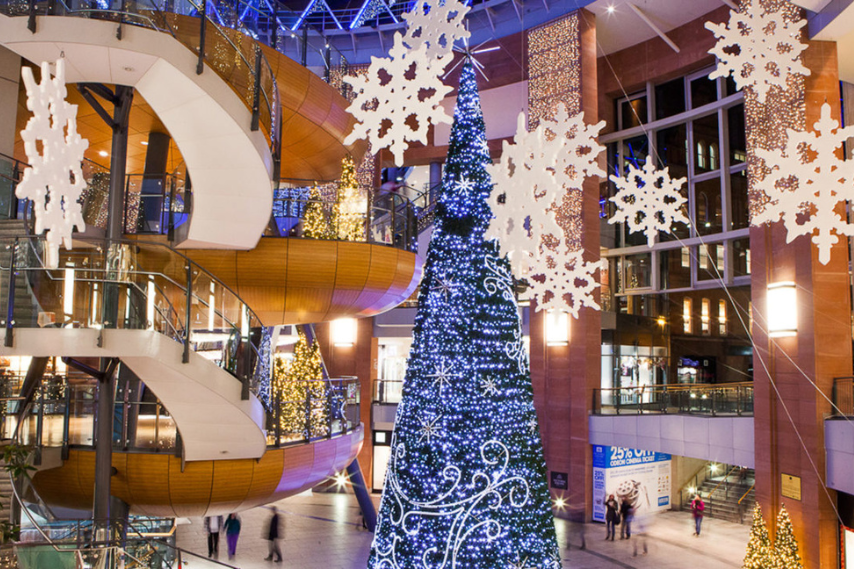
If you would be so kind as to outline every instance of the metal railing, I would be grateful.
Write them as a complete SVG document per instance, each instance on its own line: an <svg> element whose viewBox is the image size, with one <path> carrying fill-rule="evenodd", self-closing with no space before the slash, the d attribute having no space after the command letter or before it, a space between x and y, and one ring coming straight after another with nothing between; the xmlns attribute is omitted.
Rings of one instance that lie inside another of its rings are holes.
<svg viewBox="0 0 854 569"><path fill-rule="evenodd" d="M401 380L385 380L379 379L373 381L372 398L372 402L379 404L398 404L401 400L404 382Z"/></svg>
<svg viewBox="0 0 854 569"><path fill-rule="evenodd" d="M360 198L348 204L340 203L333 195L311 198L309 188L281 188L275 192L270 235L276 236L355 241L389 245L409 251L417 251L417 212L411 201L398 193L377 191L361 188L357 194Z"/></svg>
<svg viewBox="0 0 854 569"><path fill-rule="evenodd" d="M360 420L360 385L357 377L342 377L319 380L289 381L283 385L281 390L273 394L271 403L272 411L268 415L268 445L276 448L290 444L303 443L344 434L358 427Z"/></svg>
<svg viewBox="0 0 854 569"><path fill-rule="evenodd" d="M192 200L190 191L186 186L184 177L173 174L129 174L126 179L124 222L124 234L152 234L167 235L170 241L175 240L175 230L189 220Z"/></svg>
<svg viewBox="0 0 854 569"><path fill-rule="evenodd" d="M251 130L262 129L276 164L274 170L277 175L281 144L280 136L281 112L278 90L272 68L256 42L238 31L220 26L206 15L206 1L199 5L193 4L197 9L195 18L162 11L155 0L107 0L103 2L91 2L80 0L0 0L0 13L9 16L28 17L31 31L36 31L36 16L68 16L113 21L117 26L116 36L121 39L123 26L129 25L148 28L168 34L199 56L198 73L203 73L205 62L236 92L252 114Z"/></svg>
<svg viewBox="0 0 854 569"><path fill-rule="evenodd" d="M598 415L613 414L686 414L740 416L753 414L753 382L722 384L690 384L652 385L633 387L593 389L593 413Z"/></svg>
<svg viewBox="0 0 854 569"><path fill-rule="evenodd" d="M840 377L834 378L832 400L835 407L832 412L833 416L837 416L854 417L854 376Z"/></svg>

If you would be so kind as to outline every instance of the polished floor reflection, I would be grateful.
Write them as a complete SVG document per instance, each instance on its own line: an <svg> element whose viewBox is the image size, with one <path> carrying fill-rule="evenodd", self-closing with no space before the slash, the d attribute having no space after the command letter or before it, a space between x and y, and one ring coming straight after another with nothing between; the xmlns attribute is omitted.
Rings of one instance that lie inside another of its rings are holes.
<svg viewBox="0 0 854 569"><path fill-rule="evenodd" d="M750 527L712 519L705 519L701 538L693 537L693 522L689 512L666 512L655 517L644 533L636 534L629 540L604 541L605 529L601 524L573 524L557 519L558 534L562 549L563 565L574 569L647 568L684 569L689 562L693 569L720 569L741 567ZM285 561L280 564L266 561L267 543L263 535L271 512L266 508L258 508L241 513L242 529L235 558L229 561L224 534L221 539L219 561L244 569L265 569L275 567L294 569L365 569L372 535L361 529L356 499L350 494L321 494L305 493L276 503L283 516L284 538L281 545ZM207 545L202 518L191 518L189 524L178 527L177 537L179 546L207 556ZM185 557L184 566L210 569L222 566L201 558ZM586 549L579 549L584 534ZM645 542L648 554L642 554Z"/></svg>

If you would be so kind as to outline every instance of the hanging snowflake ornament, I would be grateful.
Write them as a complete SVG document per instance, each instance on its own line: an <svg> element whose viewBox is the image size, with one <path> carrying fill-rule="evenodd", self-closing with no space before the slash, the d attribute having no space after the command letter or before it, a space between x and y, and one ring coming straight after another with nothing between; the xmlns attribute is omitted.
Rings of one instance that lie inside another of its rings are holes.
<svg viewBox="0 0 854 569"><path fill-rule="evenodd" d="M728 24L718 24L706 22L705 27L713 32L718 41L709 52L718 58L718 68L709 75L710 79L732 76L740 90L746 87L754 92L759 102L764 103L768 92L775 87L786 90L788 75L795 74L809 77L810 71L800 61L801 54L807 47L800 39L802 28L808 23L804 18L793 21L785 16L785 5L776 11L765 10L760 0L749 0L742 12L731 11Z"/></svg>
<svg viewBox="0 0 854 569"><path fill-rule="evenodd" d="M771 171L755 187L765 193L769 200L761 212L753 216L751 223L755 225L782 220L787 231L787 243L802 235L812 235L812 241L818 246L820 263L826 264L830 261L831 249L839 240L839 236L854 236L854 224L848 222L846 204L854 194L854 161L844 159L838 151L845 141L854 135L854 126L842 127L831 116L831 106L826 103L822 106L820 119L814 124L815 132L800 132L788 128L786 145L782 152L757 148L756 153Z"/></svg>
<svg viewBox="0 0 854 569"><path fill-rule="evenodd" d="M78 200L86 186L81 167L85 151L89 143L78 134L76 122L77 106L66 102L67 91L65 84L65 61L61 57L55 64L56 74L51 78L49 63L43 62L41 66L42 83L36 83L31 68L24 66L21 71L27 94L27 107L33 114L21 134L30 166L24 172L21 180L16 189L16 196L20 199L30 199L34 205L36 235L46 231L45 237L48 247L47 264L54 269L58 264L59 246L64 243L67 249L71 249L71 239L74 228L82 231L86 228L82 216L82 207Z"/></svg>
<svg viewBox="0 0 854 569"><path fill-rule="evenodd" d="M355 97L348 110L358 121L343 143L347 145L364 138L370 142L373 154L383 148L389 148L394 157L395 164L402 165L407 143L416 141L426 145L429 125L442 123L451 124L451 119L440 104L452 88L443 84L440 78L442 62L427 56L428 44L422 44L418 49L408 50L399 32L394 35L394 45L390 51L390 58L373 58L366 74L353 77L347 76L342 79L353 87Z"/></svg>
<svg viewBox="0 0 854 569"><path fill-rule="evenodd" d="M675 222L690 224L688 219L681 209L688 199L679 192L688 178L672 179L667 168L656 170L653 160L648 160L641 169L630 164L626 178L611 175L610 179L619 190L610 200L615 203L618 210L608 221L609 225L625 221L631 233L641 231L645 233L649 247L653 247L657 231L672 233L672 226Z"/></svg>
<svg viewBox="0 0 854 569"><path fill-rule="evenodd" d="M524 113L520 113L517 122L517 131L512 144L504 140L501 161L486 167L495 185L489 200L494 217L485 237L498 239L503 250L509 254L516 275L521 275L530 270L533 262L542 256L543 237L550 235L562 240L563 230L556 221L555 211L568 191L580 191L585 178L592 175L604 176L605 172L599 167L598 156L604 149L596 139L605 122L594 125L585 125L583 113L570 116L565 105L561 102L553 120L543 120L533 131L528 131Z"/></svg>
<svg viewBox="0 0 854 569"><path fill-rule="evenodd" d="M432 59L440 59L444 61L443 69L451 59L450 55L455 42L459 40L466 40L470 37L470 33L465 26L465 18L471 7L457 0L417 0L411 10L402 16L407 21L407 30L403 40L404 44L411 50L416 50L423 45L427 46L426 56Z"/></svg>
<svg viewBox="0 0 854 569"><path fill-rule="evenodd" d="M537 310L555 310L568 312L577 320L581 308L585 306L597 310L601 309L593 294L599 285L594 274L601 268L601 262L584 262L582 250L560 253L553 251L541 256L539 266L530 270L534 277L528 279L530 291L537 302Z"/></svg>

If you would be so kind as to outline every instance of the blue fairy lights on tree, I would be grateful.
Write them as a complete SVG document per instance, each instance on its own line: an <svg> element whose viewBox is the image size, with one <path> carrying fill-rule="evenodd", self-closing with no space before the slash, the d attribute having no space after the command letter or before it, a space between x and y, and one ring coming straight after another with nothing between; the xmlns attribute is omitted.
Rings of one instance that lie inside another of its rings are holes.
<svg viewBox="0 0 854 569"><path fill-rule="evenodd" d="M470 61L464 63L433 236L428 250L402 400L399 404L378 524L368 565L374 569L439 569L560 568L560 560L546 479L546 469L509 263L499 255L496 243L483 241L491 216L487 198L493 186L484 166L491 163L474 70Z"/></svg>

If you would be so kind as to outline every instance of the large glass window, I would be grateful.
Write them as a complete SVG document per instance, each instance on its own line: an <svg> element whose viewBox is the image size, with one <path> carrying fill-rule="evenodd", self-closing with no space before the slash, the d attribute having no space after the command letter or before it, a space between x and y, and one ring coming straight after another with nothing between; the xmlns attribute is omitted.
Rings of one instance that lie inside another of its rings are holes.
<svg viewBox="0 0 854 569"><path fill-rule="evenodd" d="M620 129L626 129L638 126L648 123L647 110L647 97L642 95L625 100L619 102Z"/></svg>
<svg viewBox="0 0 854 569"><path fill-rule="evenodd" d="M707 235L715 233L720 233L722 229L722 211L721 188L720 181L717 177L697 183L695 187L695 216L694 223L697 232L702 235Z"/></svg>
<svg viewBox="0 0 854 569"><path fill-rule="evenodd" d="M720 167L720 141L717 114L713 114L694 121L693 122L693 131L695 151L695 173L699 174L716 170Z"/></svg>
<svg viewBox="0 0 854 569"><path fill-rule="evenodd" d="M680 78L657 86L655 88L655 92L656 120L683 113L686 109L685 92L685 83L684 78Z"/></svg>
<svg viewBox="0 0 854 569"><path fill-rule="evenodd" d="M691 273L690 254L688 248L678 248L659 252L660 274L660 281L662 289L669 289L686 288L691 286Z"/></svg>

